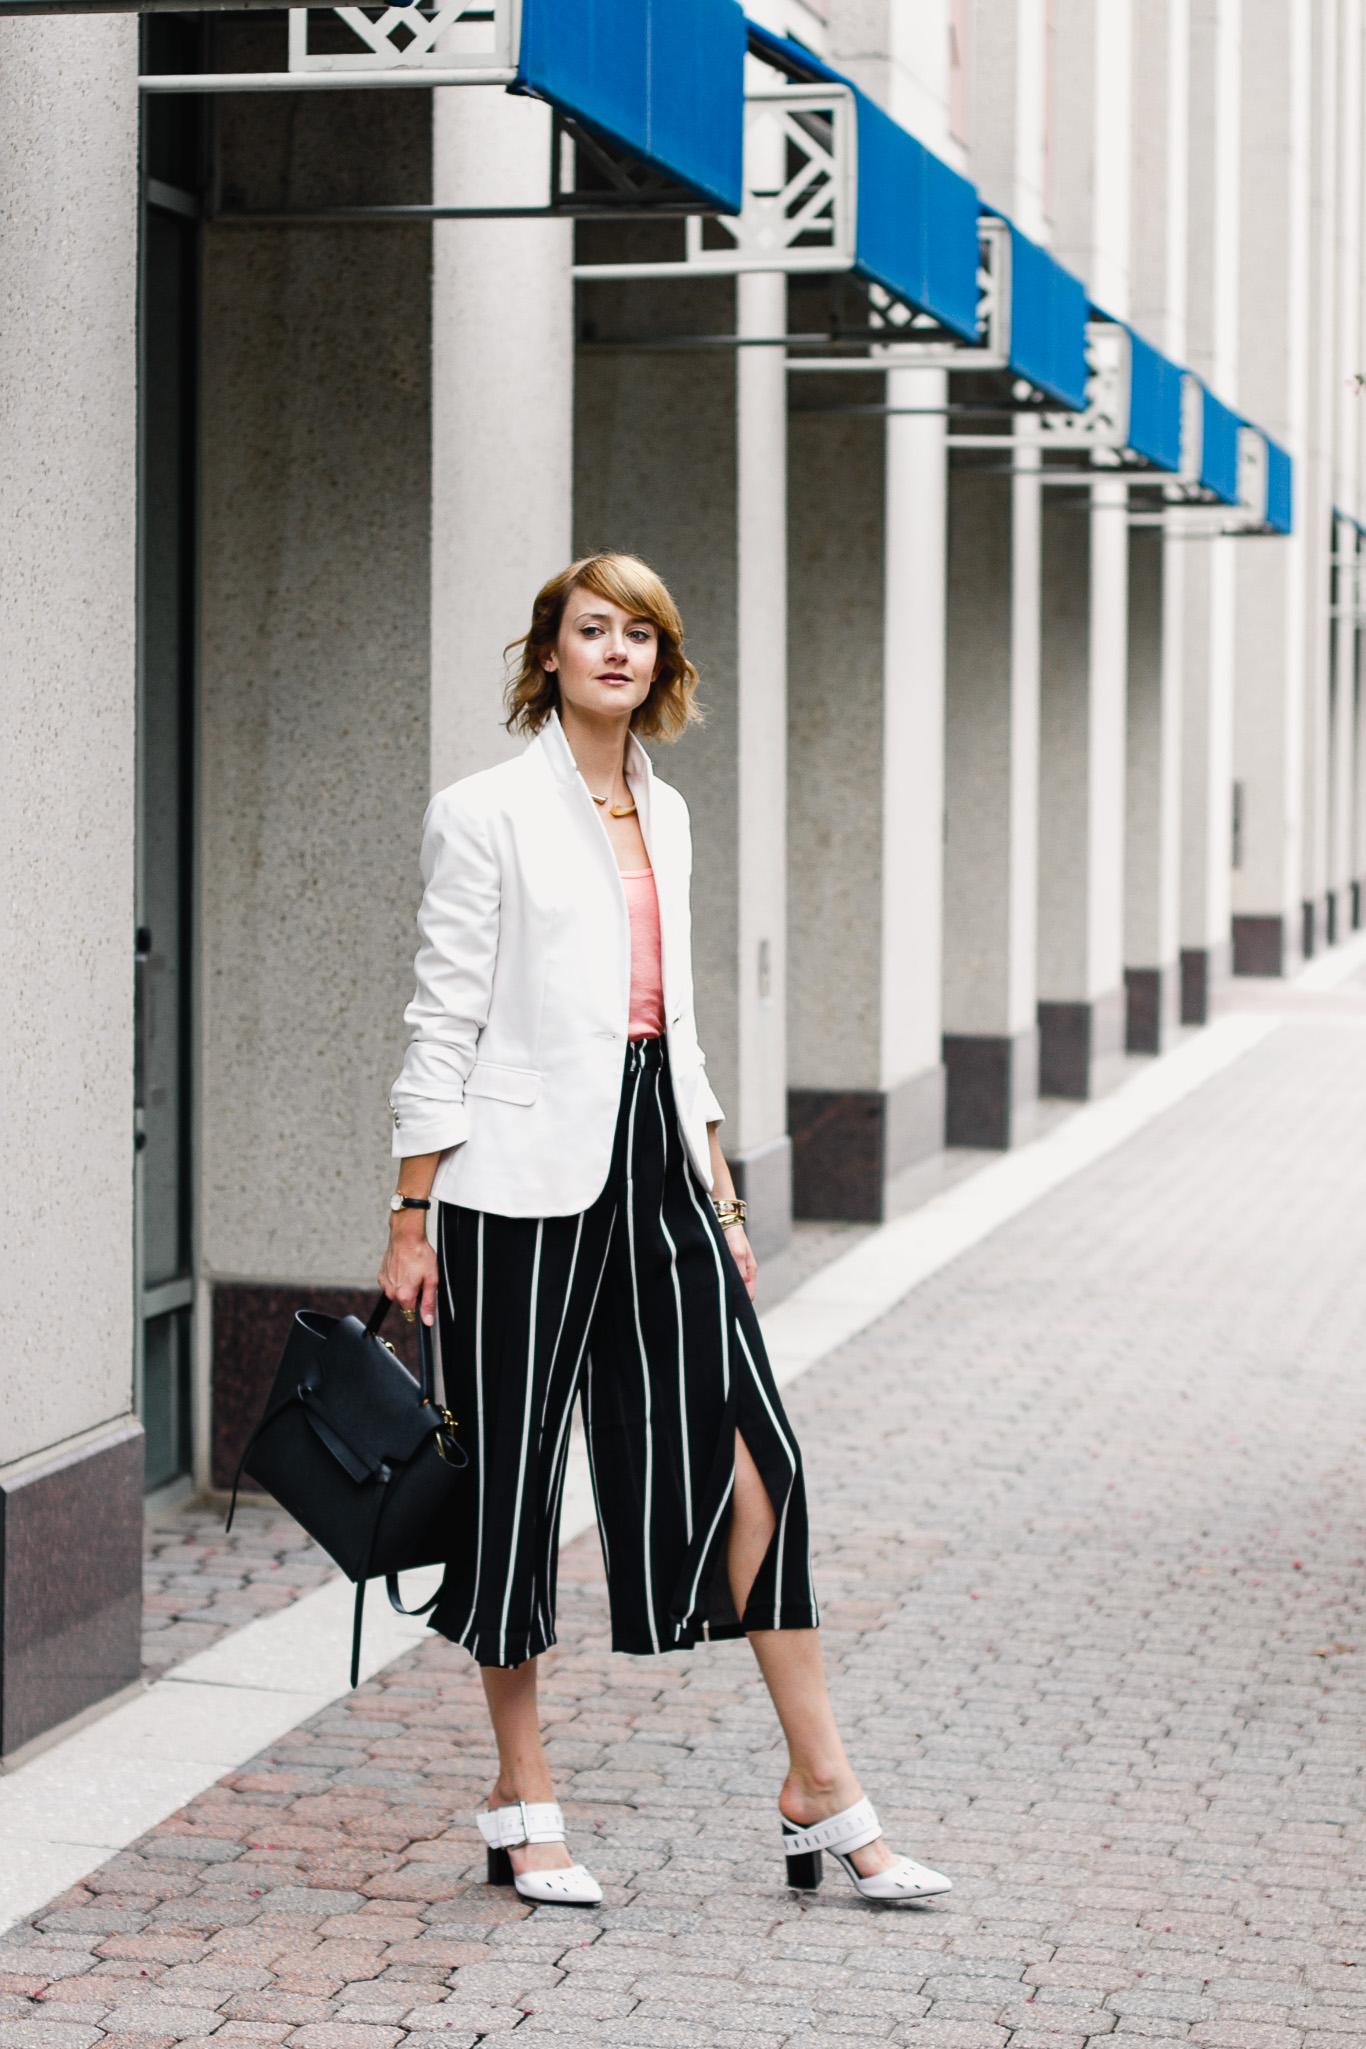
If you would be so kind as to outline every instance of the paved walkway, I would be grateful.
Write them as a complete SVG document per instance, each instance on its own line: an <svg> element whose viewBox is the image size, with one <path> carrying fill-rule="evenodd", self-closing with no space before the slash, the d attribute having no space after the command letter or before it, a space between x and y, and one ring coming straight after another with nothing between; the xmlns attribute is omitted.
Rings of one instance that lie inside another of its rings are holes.
<svg viewBox="0 0 1366 2049"><path fill-rule="evenodd" d="M745 1645L719 1645L673 1660L610 1658L594 1540L566 1553L561 1646L547 1661L546 1710L575 1841L608 1890L602 1911L537 1910L483 1887L471 1813L492 1773L476 1680L465 1657L433 1641L274 1747L0 1943L0 2049L288 2041L292 2049L451 2049L505 2033L654 2049L885 2041L918 2049L1067 2049L1108 2039L1186 2040L1207 2049L1343 2049L1366 2042L1366 1825L1361 1772L1366 1566L1366 1017L1351 1005L1294 1021L1155 1124L968 1253L787 1391L811 1472L829 1660L851 1747L896 1841L956 1876L952 1895L916 1911L860 1903L838 1871L807 1901L784 1890L772 1825L781 1751Z"/></svg>

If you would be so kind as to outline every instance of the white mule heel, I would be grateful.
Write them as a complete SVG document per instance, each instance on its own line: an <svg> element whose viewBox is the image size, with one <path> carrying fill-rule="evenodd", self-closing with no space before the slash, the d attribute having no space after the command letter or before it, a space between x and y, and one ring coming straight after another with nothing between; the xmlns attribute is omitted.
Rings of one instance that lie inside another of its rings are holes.
<svg viewBox="0 0 1366 2049"><path fill-rule="evenodd" d="M840 1863L858 1892L865 1898L895 1903L906 1903L950 1892L952 1880L903 1856L891 1868L870 1877L861 1876L852 1862L852 1852L876 1840L883 1832L871 1802L865 1797L849 1808L808 1828L799 1828L780 1814L789 1885L798 1890L815 1890L821 1883L823 1854L828 1852Z"/></svg>
<svg viewBox="0 0 1366 2049"><path fill-rule="evenodd" d="M518 1802L498 1809L477 1812L475 1819L487 1848L487 1882L491 1885L513 1885L520 1896L543 1903L596 1905L602 1901L602 1888L583 1865L575 1864L565 1868L514 1873L509 1850L524 1844L564 1842L566 1835L564 1816L557 1802L535 1803Z"/></svg>

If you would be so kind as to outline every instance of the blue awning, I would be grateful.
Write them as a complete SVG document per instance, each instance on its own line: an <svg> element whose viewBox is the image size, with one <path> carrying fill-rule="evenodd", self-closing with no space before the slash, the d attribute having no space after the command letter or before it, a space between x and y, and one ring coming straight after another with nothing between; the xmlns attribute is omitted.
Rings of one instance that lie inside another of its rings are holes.
<svg viewBox="0 0 1366 2049"><path fill-rule="evenodd" d="M1289 534L1293 531L1293 462L1290 454L1266 436L1267 462L1267 525L1278 533Z"/></svg>
<svg viewBox="0 0 1366 2049"><path fill-rule="evenodd" d="M856 273L912 303L968 342L977 338L979 244L977 226L979 203L975 188L845 78L801 46L750 22L750 47L791 78L846 86L855 96L857 135Z"/></svg>
<svg viewBox="0 0 1366 2049"><path fill-rule="evenodd" d="M1200 483L1225 504L1238 505L1239 499L1238 429L1241 423L1237 415L1202 385L1203 416Z"/></svg>
<svg viewBox="0 0 1366 2049"><path fill-rule="evenodd" d="M739 0L523 0L518 80L512 89L540 96L730 214L739 213L743 200L745 18Z"/></svg>
<svg viewBox="0 0 1366 2049"><path fill-rule="evenodd" d="M1085 287L1046 251L1009 223L1011 240L1010 368L1033 385L1077 412L1085 408L1088 367L1086 352L1087 295Z"/></svg>
<svg viewBox="0 0 1366 2049"><path fill-rule="evenodd" d="M1181 465L1183 370L1130 328L1130 387L1128 447L1161 470L1178 473Z"/></svg>

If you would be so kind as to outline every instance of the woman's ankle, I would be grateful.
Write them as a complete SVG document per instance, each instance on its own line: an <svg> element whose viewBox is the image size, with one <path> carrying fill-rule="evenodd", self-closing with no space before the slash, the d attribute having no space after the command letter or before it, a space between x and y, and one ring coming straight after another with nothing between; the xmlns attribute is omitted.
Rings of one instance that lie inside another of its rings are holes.
<svg viewBox="0 0 1366 2049"><path fill-rule="evenodd" d="M523 1802L529 1805L553 1802L556 1797L548 1769L542 1772L529 1772L522 1774L500 1774L489 1796L488 1803L490 1810Z"/></svg>
<svg viewBox="0 0 1366 2049"><path fill-rule="evenodd" d="M861 1788L847 1762L837 1765L832 1762L828 1767L790 1767L779 1797L779 1806L786 1818L801 1825L811 1825L856 1803L861 1796Z"/></svg>

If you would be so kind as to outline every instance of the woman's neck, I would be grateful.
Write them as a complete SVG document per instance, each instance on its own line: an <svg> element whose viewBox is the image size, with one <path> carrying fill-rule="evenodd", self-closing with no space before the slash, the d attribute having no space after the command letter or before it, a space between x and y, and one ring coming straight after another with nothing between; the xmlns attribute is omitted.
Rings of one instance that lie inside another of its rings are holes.
<svg viewBox="0 0 1366 2049"><path fill-rule="evenodd" d="M562 728L581 775L592 793L600 797L607 797L624 782L625 751L629 732L629 719L606 719L582 712L562 701L559 714Z"/></svg>

